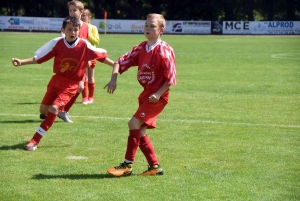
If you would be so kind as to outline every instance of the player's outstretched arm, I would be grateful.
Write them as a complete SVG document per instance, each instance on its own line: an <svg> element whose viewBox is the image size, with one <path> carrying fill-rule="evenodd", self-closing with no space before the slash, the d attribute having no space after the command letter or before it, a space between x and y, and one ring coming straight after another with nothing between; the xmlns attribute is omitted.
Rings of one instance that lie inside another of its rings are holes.
<svg viewBox="0 0 300 201"><path fill-rule="evenodd" d="M113 62L110 58L106 57L103 63L104 63L112 67L114 67L114 60Z"/></svg>
<svg viewBox="0 0 300 201"><path fill-rule="evenodd" d="M35 57L31 57L31 58L24 59L12 58L12 64L16 67L29 64L37 64L37 63L34 58Z"/></svg>
<svg viewBox="0 0 300 201"><path fill-rule="evenodd" d="M114 63L113 68L113 70L110 82L104 86L104 89L107 88L107 93L112 94L113 94L117 86L117 78L119 71L119 65L118 63Z"/></svg>

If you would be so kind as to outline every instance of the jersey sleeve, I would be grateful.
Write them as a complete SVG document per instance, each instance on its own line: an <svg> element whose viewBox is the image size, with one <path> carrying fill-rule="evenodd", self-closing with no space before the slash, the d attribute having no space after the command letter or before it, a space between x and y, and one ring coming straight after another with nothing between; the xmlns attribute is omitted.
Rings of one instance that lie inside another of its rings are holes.
<svg viewBox="0 0 300 201"><path fill-rule="evenodd" d="M176 85L176 65L175 54L173 48L168 45L169 44L163 43L161 46L161 51L163 63L164 71L164 75L169 85Z"/></svg>
<svg viewBox="0 0 300 201"><path fill-rule="evenodd" d="M34 54L34 58L37 63L42 63L49 60L50 59L54 57L53 49L59 40L64 39L61 37L59 37L52 40L51 40L38 49Z"/></svg>
<svg viewBox="0 0 300 201"><path fill-rule="evenodd" d="M90 43L94 46L95 46L99 45L100 41L100 39L97 27L91 24L89 24L90 33L89 34L88 39Z"/></svg>
<svg viewBox="0 0 300 201"><path fill-rule="evenodd" d="M139 57L139 53L142 47L143 47L140 43L140 45L134 46L131 51L128 52L120 57L118 60L119 66L120 64L119 73L121 74L127 70L131 67L134 66L138 66Z"/></svg>
<svg viewBox="0 0 300 201"><path fill-rule="evenodd" d="M90 42L84 39L80 39L83 40L86 42L88 53L88 60L96 60L100 62L104 62L104 60L108 57L107 52L105 49L99 48L94 47Z"/></svg>

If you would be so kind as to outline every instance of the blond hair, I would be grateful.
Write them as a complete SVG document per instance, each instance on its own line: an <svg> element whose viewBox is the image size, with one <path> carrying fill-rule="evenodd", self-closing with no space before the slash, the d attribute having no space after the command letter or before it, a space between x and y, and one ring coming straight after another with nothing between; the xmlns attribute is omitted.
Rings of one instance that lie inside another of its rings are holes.
<svg viewBox="0 0 300 201"><path fill-rule="evenodd" d="M166 26L166 22L164 17L162 16L164 15L153 13L150 14L149 15L148 13L147 18L156 18L158 20L158 24L161 28L165 28Z"/></svg>
<svg viewBox="0 0 300 201"><path fill-rule="evenodd" d="M87 14L87 16L92 17L91 14L90 10L88 9L84 9L84 12L88 13Z"/></svg>
<svg viewBox="0 0 300 201"><path fill-rule="evenodd" d="M82 2L77 0L73 0L68 2L68 6L72 5L76 6L81 12L84 8L84 6Z"/></svg>

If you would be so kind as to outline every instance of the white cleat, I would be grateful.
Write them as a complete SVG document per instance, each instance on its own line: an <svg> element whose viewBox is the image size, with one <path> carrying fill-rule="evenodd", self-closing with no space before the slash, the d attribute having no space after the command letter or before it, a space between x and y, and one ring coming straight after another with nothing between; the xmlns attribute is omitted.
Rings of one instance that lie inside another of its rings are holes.
<svg viewBox="0 0 300 201"><path fill-rule="evenodd" d="M57 116L65 122L72 123L74 122L71 120L69 115L68 112L59 112Z"/></svg>

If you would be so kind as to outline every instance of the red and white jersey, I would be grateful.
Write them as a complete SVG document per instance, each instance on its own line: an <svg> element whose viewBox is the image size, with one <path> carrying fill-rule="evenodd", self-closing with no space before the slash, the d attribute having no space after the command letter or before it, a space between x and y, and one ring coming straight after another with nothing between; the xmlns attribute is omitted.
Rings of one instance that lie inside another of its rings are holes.
<svg viewBox="0 0 300 201"><path fill-rule="evenodd" d="M87 40L88 40L89 34L89 28L88 24L87 24L82 21L81 22L81 23L78 37L83 38Z"/></svg>
<svg viewBox="0 0 300 201"><path fill-rule="evenodd" d="M52 40L47 43L37 50L34 57L35 61L40 64L49 60L54 57L53 72L57 75L69 80L78 82L82 80L84 75L85 75L89 60L97 60L103 62L107 56L106 50L100 48L96 48L90 44L87 40L79 38L78 37L74 44L69 45L65 38L60 37Z"/></svg>
<svg viewBox="0 0 300 201"><path fill-rule="evenodd" d="M164 41L158 40L155 44L149 47L147 41L145 41L136 46L133 47L131 51L122 56L117 60L120 66L119 73L121 74L128 69L133 66L138 66L137 79L147 93L145 93L145 97L149 95L156 92L165 82L172 85L176 85L176 64L174 51L172 47ZM167 99L169 89L164 95Z"/></svg>

